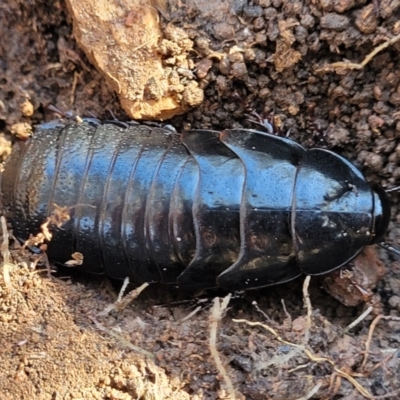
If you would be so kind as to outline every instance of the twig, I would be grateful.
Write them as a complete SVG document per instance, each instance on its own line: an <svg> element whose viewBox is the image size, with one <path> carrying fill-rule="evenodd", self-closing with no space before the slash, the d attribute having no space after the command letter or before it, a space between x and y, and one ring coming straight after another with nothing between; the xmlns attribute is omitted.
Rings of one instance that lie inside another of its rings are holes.
<svg viewBox="0 0 400 400"><path fill-rule="evenodd" d="M55 271L51 269L50 262L49 262L47 254L45 250L42 250L42 253L38 254L35 258L31 265L32 269L36 269L37 266L39 262L43 261L45 265L48 277L51 277L52 272L54 272Z"/></svg>
<svg viewBox="0 0 400 400"><path fill-rule="evenodd" d="M228 392L231 398L231 400L235 400L235 391L232 383L224 367L219 354L216 346L217 342L217 335L218 323L223 318L223 314L227 307L231 298L231 294L228 294L220 303L220 298L216 297L211 311L210 320L211 324L210 331L210 338L209 342L210 352L213 358L216 365L218 371L223 378L227 387Z"/></svg>
<svg viewBox="0 0 400 400"><path fill-rule="evenodd" d="M188 320L194 315L198 313L202 308L203 307L199 306L197 307L186 316L180 319L179 322L183 322Z"/></svg>
<svg viewBox="0 0 400 400"><path fill-rule="evenodd" d="M119 303L121 302L126 289L129 283L129 277L126 277L123 282L123 284L118 295L118 297L116 302Z"/></svg>
<svg viewBox="0 0 400 400"><path fill-rule="evenodd" d="M111 311L116 310L120 311L127 307L130 303L138 297L143 290L149 286L149 283L143 283L142 285L128 293L125 297L121 299L119 294L117 301L115 303L111 304L105 308L102 312L98 313L97 316L104 316L108 315ZM122 289L126 290L124 286L126 282L126 280L125 279L123 287L121 288L120 295L122 291ZM128 282L129 284L129 279Z"/></svg>
<svg viewBox="0 0 400 400"><path fill-rule="evenodd" d="M308 400L312 398L318 391L322 385L322 381L319 381L315 386L308 394L297 399L295 400Z"/></svg>
<svg viewBox="0 0 400 400"><path fill-rule="evenodd" d="M11 289L12 287L10 276L10 254L8 246L9 242L9 235L5 218L4 216L1 216L0 221L1 219L1 224L3 237L3 241L1 247L1 253L3 257L3 277L5 285L7 289Z"/></svg>
<svg viewBox="0 0 400 400"><path fill-rule="evenodd" d="M344 333L346 333L357 325L362 321L373 311L373 308L374 307L370 306L355 320L345 328Z"/></svg>
<svg viewBox="0 0 400 400"><path fill-rule="evenodd" d="M82 74L82 72L80 73L74 72L73 81L71 90L70 95L70 102L71 106L73 106L75 101L75 97L76 89L78 81Z"/></svg>
<svg viewBox="0 0 400 400"><path fill-rule="evenodd" d="M304 304L307 310L307 322L304 337L304 344L307 345L309 340L309 334L311 329L312 323L312 307L308 290L311 278L310 276L306 276L306 277L303 284L303 298Z"/></svg>

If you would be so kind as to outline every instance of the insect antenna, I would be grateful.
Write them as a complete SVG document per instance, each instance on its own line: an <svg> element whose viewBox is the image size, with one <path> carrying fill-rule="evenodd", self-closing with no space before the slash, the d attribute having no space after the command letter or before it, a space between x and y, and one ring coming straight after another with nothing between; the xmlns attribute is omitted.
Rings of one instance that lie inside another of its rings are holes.
<svg viewBox="0 0 400 400"><path fill-rule="evenodd" d="M60 109L54 105L53 104L49 104L46 108L50 111L51 111L59 115L64 118L68 119L69 120L73 120L79 122L81 122L79 116L75 115L73 111L67 111L65 112Z"/></svg>
<svg viewBox="0 0 400 400"><path fill-rule="evenodd" d="M379 247L380 247L398 256L400 256L400 250L392 246L387 243L383 242L379 242L381 243L377 243Z"/></svg>

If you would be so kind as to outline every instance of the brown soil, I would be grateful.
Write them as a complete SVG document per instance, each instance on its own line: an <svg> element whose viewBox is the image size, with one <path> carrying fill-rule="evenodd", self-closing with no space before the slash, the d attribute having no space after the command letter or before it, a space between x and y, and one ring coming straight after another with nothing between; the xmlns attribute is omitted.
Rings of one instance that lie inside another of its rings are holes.
<svg viewBox="0 0 400 400"><path fill-rule="evenodd" d="M253 111L272 120L281 131L307 147L320 146L333 149L354 162L371 182L390 188L398 185L400 156L400 41L394 40L400 33L400 4L399 0L353 1L297 1L265 0L220 2L229 5L222 13L210 7L214 2L189 1L171 4L167 18L175 25L184 28L195 46L192 56L200 86L206 92L202 106L170 121L177 129L202 128L218 129L251 126L245 115ZM0 399L227 399L232 397L229 384L209 347L212 326L211 307L213 296L226 294L208 292L198 304L188 296L164 287L149 287L127 306L116 305L110 312L104 312L116 301L118 290L105 279L62 272L50 277L42 267L32 268L30 255L16 249L10 254L17 265L10 270L11 288L0 278ZM302 279L283 285L247 293L232 300L217 329L217 351L237 399L359 399L392 394L386 398L398 399L400 386L400 262L383 250L379 255L386 268L383 279L373 286L369 302L350 307L343 305L322 289L322 280L313 278L310 287L312 317L310 326L302 297ZM127 119L114 94L77 46L72 33L72 21L64 1L28 1L4 0L0 6L0 126L5 135L0 144L4 156L10 151L7 141L12 134L26 138L32 125L54 119L55 115L46 108L50 104L83 116L93 114L100 118L109 118L109 109L121 120ZM399 247L398 193L392 193L393 219L387 239ZM336 293L331 280L343 278L331 276L324 284L332 295L351 305L354 289ZM364 65L350 66L342 62L361 63L374 49L392 38L391 43ZM349 332L345 328L372 304L372 312ZM241 322L237 318L262 323L273 329ZM379 315L375 329L368 335L372 320ZM201 310L187 318L199 304ZM374 281L381 273L372 273ZM373 253L366 258L376 260Z"/></svg>

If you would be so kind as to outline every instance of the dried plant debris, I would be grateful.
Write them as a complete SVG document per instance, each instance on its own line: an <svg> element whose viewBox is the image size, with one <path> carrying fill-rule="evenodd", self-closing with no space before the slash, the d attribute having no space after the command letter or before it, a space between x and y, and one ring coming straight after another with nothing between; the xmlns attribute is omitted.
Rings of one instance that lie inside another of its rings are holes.
<svg viewBox="0 0 400 400"><path fill-rule="evenodd" d="M353 262L349 264L349 268L346 268L336 271L324 278L324 288L335 298L347 306L352 307L359 305L366 302L380 304L379 295L373 292L377 285L387 271L383 263L379 260L376 247L372 246L368 246L362 252Z"/></svg>
<svg viewBox="0 0 400 400"><path fill-rule="evenodd" d="M117 10L114 18L103 21L83 15L88 30L79 35L79 19L72 10L88 2L4 0L0 6L0 30L4 39L0 44L0 122L2 158L11 152L12 131L28 139L32 126L55 118L48 105L79 115L110 119L110 111L119 119L133 118L129 108L147 118L150 105L167 103L165 116L191 109L171 121L178 131L191 128L218 129L256 126L248 121L253 111L279 128L280 133L308 146L326 147L341 153L362 169L369 181L388 189L400 185L400 2L396 0L360 1L293 1L271 0L237 1L181 0L152 2L152 8L107 4ZM384 271L375 253L354 261L356 267L329 277L330 283L313 278L308 289L312 308L303 309L301 281L247 293L239 299L232 297L223 318L209 322L214 293L207 293L200 303L165 287L149 286L139 294L128 286L119 302L116 289L101 278L74 275L75 267L48 277L45 258L20 248L17 242L2 237L2 251L11 266L0 274L0 339L1 343L0 398L165 399L229 399L232 391L210 351L211 324L215 335L215 348L238 399L298 399L327 398L342 399L399 398L400 262L381 250L378 255L385 265ZM93 55L77 46L100 28L116 36L115 43L127 41L126 51L113 56L113 42L96 42L92 35ZM387 240L394 245L400 246L398 207L399 193L392 192L393 220ZM156 35L142 23L142 35L132 38L128 35L145 19L153 22ZM139 57L143 65L130 74L143 85L134 89L127 73ZM146 74L153 62L159 63L156 72ZM129 88L126 105L122 99L123 87ZM332 296L319 288L326 283ZM107 44L99 53L98 43ZM254 326L233 319L250 321Z"/></svg>
<svg viewBox="0 0 400 400"><path fill-rule="evenodd" d="M277 39L277 43L276 52L273 58L275 67L278 72L282 72L286 69L290 69L301 60L302 56L300 52L293 49L292 45L296 40L296 39L292 31L294 27L298 26L299 22L293 19L289 19L287 20L278 22L279 35Z"/></svg>

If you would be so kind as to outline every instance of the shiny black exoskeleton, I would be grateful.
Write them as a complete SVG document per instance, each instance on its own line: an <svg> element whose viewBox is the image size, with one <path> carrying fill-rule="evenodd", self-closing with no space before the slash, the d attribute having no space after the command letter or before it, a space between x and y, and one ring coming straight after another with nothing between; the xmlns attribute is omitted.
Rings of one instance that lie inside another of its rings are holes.
<svg viewBox="0 0 400 400"><path fill-rule="evenodd" d="M345 159L329 151L321 149L306 150L291 140L252 130L194 131L177 134L166 129L139 125L119 127L114 124L95 125L85 122L39 129L29 142L17 144L5 167L2 177L2 196L6 216L12 221L15 236L26 239L30 233L36 233L53 209L53 204L68 206L71 218L60 228L54 228L54 236L48 247L49 258L63 264L76 252L83 253L84 261L80 269L117 278L131 277L136 282L160 282L177 284L184 288L206 288L219 286L229 290L257 288L291 280L303 273L312 275L323 274L343 266L356 256L365 246L382 240L388 226L390 210L386 194L380 189L373 191L358 170Z"/></svg>

